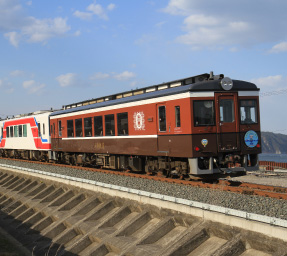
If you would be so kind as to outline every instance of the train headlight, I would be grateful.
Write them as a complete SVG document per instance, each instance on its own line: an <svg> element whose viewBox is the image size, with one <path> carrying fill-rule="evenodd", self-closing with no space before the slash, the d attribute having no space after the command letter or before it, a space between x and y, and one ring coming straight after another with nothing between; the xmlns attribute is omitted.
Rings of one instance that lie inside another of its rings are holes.
<svg viewBox="0 0 287 256"><path fill-rule="evenodd" d="M225 90L231 90L233 86L233 82L232 79L228 78L230 77L226 77L222 79L221 82L221 87Z"/></svg>

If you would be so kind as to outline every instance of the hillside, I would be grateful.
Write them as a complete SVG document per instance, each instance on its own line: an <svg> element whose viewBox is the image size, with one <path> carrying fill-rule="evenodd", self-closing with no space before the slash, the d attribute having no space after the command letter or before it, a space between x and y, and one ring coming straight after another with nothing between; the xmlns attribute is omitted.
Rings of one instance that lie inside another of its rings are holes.
<svg viewBox="0 0 287 256"><path fill-rule="evenodd" d="M263 132L261 133L262 145L262 152L265 153L274 153L279 154L283 153L286 154L287 152L287 135L281 134L277 134L270 132Z"/></svg>

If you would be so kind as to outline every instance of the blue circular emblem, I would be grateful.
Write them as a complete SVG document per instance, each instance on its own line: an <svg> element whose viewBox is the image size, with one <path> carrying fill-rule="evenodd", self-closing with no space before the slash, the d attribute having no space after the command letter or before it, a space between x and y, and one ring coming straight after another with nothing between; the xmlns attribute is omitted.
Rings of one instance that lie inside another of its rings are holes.
<svg viewBox="0 0 287 256"><path fill-rule="evenodd" d="M258 143L258 136L256 132L252 130L251 130L247 132L246 133L244 139L246 145L251 148L255 147Z"/></svg>
<svg viewBox="0 0 287 256"><path fill-rule="evenodd" d="M207 146L208 142L208 140L207 139L203 139L202 138L201 143L205 148Z"/></svg>

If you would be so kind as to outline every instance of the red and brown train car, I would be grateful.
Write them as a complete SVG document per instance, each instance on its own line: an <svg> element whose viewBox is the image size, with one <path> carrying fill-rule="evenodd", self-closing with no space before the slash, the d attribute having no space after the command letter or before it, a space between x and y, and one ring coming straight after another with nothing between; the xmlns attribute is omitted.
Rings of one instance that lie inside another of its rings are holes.
<svg viewBox="0 0 287 256"><path fill-rule="evenodd" d="M261 153L259 106L259 89L252 83L236 80L232 80L222 75L215 76L211 73L187 78L157 85L65 106L63 110L55 112L50 115L52 150L51 158L57 161L74 164L98 166L119 169L129 168L135 171L157 172L163 170L166 174L191 175L197 175L218 173L228 171L239 172L258 169L258 154Z"/></svg>

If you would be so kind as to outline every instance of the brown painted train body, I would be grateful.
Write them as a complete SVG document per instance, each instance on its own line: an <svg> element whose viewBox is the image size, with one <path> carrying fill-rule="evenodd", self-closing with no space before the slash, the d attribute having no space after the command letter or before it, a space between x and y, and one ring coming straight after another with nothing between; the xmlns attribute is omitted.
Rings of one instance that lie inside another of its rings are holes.
<svg viewBox="0 0 287 256"><path fill-rule="evenodd" d="M213 75L205 74L201 75L106 97L65 106L63 110L51 113L50 118L50 126L52 150L50 155L50 159L61 162L121 169L129 168L135 171L157 172L163 170L166 174L189 175L211 174L228 171L238 172L258 169L258 154L261 153L259 103L259 90L254 84Z"/></svg>

